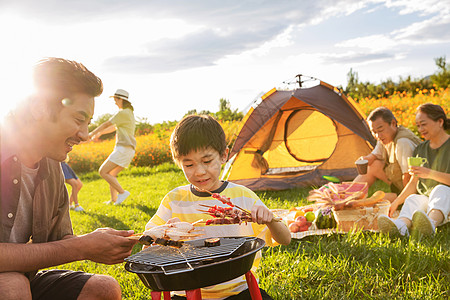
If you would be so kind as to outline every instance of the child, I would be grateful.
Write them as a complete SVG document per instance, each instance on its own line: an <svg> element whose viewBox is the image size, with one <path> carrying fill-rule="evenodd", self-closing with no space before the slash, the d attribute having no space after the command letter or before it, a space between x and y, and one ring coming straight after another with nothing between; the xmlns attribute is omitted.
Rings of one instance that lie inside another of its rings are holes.
<svg viewBox="0 0 450 300"><path fill-rule="evenodd" d="M273 245L272 238L278 243L286 245L290 243L291 237L288 228L281 222L273 222L273 214L252 191L243 186L220 180L221 165L227 161L228 150L223 129L217 121L210 116L189 115L182 119L172 133L170 144L173 158L176 163L183 171L190 185L178 187L167 194L162 201L156 213L146 225L146 229L169 222L180 221L192 222L213 218L207 214L198 211L203 208L200 204L213 206L214 205L226 207L222 202L211 197L207 191L218 193L231 199L232 203L250 211L252 215L252 221L247 224L216 225L204 226L204 237L235 236L254 236L264 239L268 245ZM224 299L237 294L239 299L251 299L244 275L230 281L202 289L202 299ZM262 256L259 252L255 259L252 270L254 274ZM262 290L261 289L262 299L273 299ZM175 295L172 299L186 299ZM182 292L176 292L176 295L182 295Z"/></svg>
<svg viewBox="0 0 450 300"><path fill-rule="evenodd" d="M75 211L77 212L81 212L85 210L79 205L78 200L78 192L79 192L83 185L81 181L77 176L75 173L66 162L68 161L68 157L65 162L61 162L61 166L64 174L65 182L71 185L72 189L70 197L70 209Z"/></svg>

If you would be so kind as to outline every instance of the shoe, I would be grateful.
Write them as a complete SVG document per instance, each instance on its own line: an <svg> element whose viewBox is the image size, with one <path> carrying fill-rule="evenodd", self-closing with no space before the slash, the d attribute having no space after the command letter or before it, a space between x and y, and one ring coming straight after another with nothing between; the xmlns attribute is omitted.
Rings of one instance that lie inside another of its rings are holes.
<svg viewBox="0 0 450 300"><path fill-rule="evenodd" d="M421 210L418 210L414 212L412 219L412 230L413 232L417 232L424 236L434 235L435 231L435 227L434 223L425 212Z"/></svg>
<svg viewBox="0 0 450 300"><path fill-rule="evenodd" d="M76 205L74 209L75 212L81 212L85 210L80 206L80 205Z"/></svg>
<svg viewBox="0 0 450 300"><path fill-rule="evenodd" d="M126 191L124 193L120 194L118 194L118 197L115 203L113 204L116 205L120 205L130 194L130 192Z"/></svg>
<svg viewBox="0 0 450 300"><path fill-rule="evenodd" d="M74 210L75 208L75 206L74 205L70 205L69 208L70 210Z"/></svg>
<svg viewBox="0 0 450 300"><path fill-rule="evenodd" d="M378 217L378 227L381 233L389 234L391 236L399 236L400 234L400 232L397 226L391 218L386 215L383 214Z"/></svg>
<svg viewBox="0 0 450 300"><path fill-rule="evenodd" d="M111 200L104 202L104 204L109 205L111 205L115 203Z"/></svg>

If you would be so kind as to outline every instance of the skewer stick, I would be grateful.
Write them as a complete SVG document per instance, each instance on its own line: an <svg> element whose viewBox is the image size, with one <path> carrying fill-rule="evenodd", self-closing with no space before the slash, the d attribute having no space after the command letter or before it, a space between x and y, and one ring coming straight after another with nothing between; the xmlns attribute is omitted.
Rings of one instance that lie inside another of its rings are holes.
<svg viewBox="0 0 450 300"><path fill-rule="evenodd" d="M201 220L198 220L192 223L193 227L194 226L198 223L204 222L203 221L203 219L199 219Z"/></svg>

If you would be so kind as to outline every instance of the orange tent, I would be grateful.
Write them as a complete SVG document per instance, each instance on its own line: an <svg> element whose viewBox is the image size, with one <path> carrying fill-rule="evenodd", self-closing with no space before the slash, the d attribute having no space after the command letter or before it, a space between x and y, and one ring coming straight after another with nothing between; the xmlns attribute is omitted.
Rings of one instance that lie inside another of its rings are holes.
<svg viewBox="0 0 450 300"><path fill-rule="evenodd" d="M287 91L273 89L263 96L260 103L255 107L250 109L242 121L242 126L230 153L230 159L224 170L224 179L246 186L253 190L281 190L295 187L318 186L326 182L321 176L328 175L338 177L341 181L353 179L356 175L356 171L354 163L360 156L368 154L376 143L365 120L366 117L355 102L347 98L336 88L323 82L316 86Z"/></svg>

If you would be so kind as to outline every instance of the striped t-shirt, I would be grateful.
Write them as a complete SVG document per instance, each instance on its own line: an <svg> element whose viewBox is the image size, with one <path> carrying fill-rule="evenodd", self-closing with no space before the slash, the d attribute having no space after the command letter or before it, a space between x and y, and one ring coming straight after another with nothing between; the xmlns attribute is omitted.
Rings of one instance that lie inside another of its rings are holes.
<svg viewBox="0 0 450 300"><path fill-rule="evenodd" d="M168 193L162 201L157 211L147 224L145 229L164 224L170 219L176 217L183 221L192 223L201 219L204 221L214 218L197 210L201 209L208 209L198 205L201 204L212 206L216 205L223 207L227 206L207 193L198 191L191 185L185 185L177 188ZM246 224L235 224L199 226L205 233L199 238L216 237L245 236L253 236L265 240L266 244L270 246L274 245L270 232L266 225L260 225L256 223L250 222ZM211 191L230 198L232 203L250 211L254 205L260 205L265 206L255 193L246 187L229 182L224 182L218 190ZM248 288L246 283L245 276L241 276L230 281L201 289L202 295L202 299L222 299L236 294ZM256 256L251 270L256 278L256 270L261 259L261 254L259 250ZM184 291L177 291L176 295L184 295Z"/></svg>

